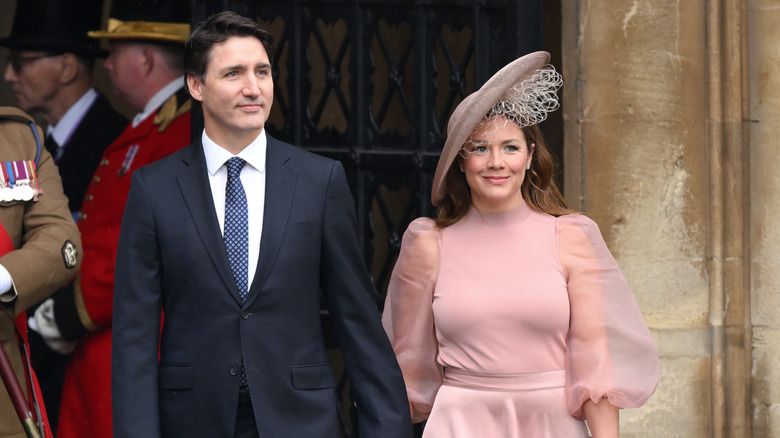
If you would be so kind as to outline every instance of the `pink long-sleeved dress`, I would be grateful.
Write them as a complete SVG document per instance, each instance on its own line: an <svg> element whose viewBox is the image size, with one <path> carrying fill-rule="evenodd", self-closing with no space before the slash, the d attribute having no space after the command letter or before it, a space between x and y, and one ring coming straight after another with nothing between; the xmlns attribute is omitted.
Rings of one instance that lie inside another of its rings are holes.
<svg viewBox="0 0 780 438"><path fill-rule="evenodd" d="M514 210L487 214L472 208L460 222L439 230L430 219L420 218L411 223L404 236L402 248L389 285L383 320L405 378L413 421L427 420L424 434L425 438L571 438L588 436L582 416L582 405L589 399L597 402L604 398L621 409L641 406L653 393L660 377L660 366L654 343L633 295L593 220L578 214L555 217L534 211L526 203Z"/></svg>

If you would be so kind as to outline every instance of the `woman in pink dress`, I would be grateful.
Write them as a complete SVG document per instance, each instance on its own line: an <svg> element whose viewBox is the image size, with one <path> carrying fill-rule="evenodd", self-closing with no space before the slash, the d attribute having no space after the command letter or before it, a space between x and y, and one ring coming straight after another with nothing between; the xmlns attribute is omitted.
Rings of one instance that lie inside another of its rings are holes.
<svg viewBox="0 0 780 438"><path fill-rule="evenodd" d="M424 438L571 438L584 437L609 438L618 437L618 409L642 406L654 391L661 373L655 346L631 291L593 220L568 209L552 178L554 164L537 125L559 106L556 93L563 80L549 63L549 53L536 51L509 64L458 105L449 121L447 140L435 172L431 199L439 209L438 219L418 218L408 227L389 286L383 321L403 372L414 422L426 420Z"/></svg>

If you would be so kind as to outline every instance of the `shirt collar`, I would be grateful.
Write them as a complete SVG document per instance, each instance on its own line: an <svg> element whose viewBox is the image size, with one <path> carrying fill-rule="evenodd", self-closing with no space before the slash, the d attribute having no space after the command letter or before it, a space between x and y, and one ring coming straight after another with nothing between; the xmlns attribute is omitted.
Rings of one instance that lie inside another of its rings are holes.
<svg viewBox="0 0 780 438"><path fill-rule="evenodd" d="M132 126L136 127L159 108L164 102L184 86L184 76L182 75L172 81L157 92L146 104L143 111L135 116L132 121Z"/></svg>
<svg viewBox="0 0 780 438"><path fill-rule="evenodd" d="M264 128L258 136L237 155L239 157L243 159L250 165L261 173L264 173L265 169L267 141L266 133ZM212 176L224 165L226 161L234 156L233 154L213 142L206 134L204 129L202 136L202 141L208 173Z"/></svg>
<svg viewBox="0 0 780 438"><path fill-rule="evenodd" d="M65 145L86 113L97 98L99 93L93 88L89 88L86 93L70 107L56 125L50 125L47 129L47 134L52 136L58 145Z"/></svg>

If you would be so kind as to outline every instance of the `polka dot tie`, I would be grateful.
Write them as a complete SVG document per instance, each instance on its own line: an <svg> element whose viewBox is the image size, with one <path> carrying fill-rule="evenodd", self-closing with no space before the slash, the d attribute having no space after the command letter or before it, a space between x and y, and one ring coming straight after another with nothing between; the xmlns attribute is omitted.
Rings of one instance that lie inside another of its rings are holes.
<svg viewBox="0 0 780 438"><path fill-rule="evenodd" d="M240 177L241 170L246 163L242 158L234 157L226 162L228 173L226 188L224 241L230 265L242 302L246 299L248 288L248 212L246 196Z"/></svg>
<svg viewBox="0 0 780 438"><path fill-rule="evenodd" d="M246 196L240 177L241 170L246 163L242 158L232 157L226 163L228 174L226 188L225 211L224 234L223 238L233 276L239 291L242 304L245 300L248 292L248 212ZM241 386L246 386L247 380L243 360L240 371Z"/></svg>

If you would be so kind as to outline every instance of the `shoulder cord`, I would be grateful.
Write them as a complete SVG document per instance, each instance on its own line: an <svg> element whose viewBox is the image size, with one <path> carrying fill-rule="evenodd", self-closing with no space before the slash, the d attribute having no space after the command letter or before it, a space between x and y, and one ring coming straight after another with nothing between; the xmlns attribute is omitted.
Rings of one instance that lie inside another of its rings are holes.
<svg viewBox="0 0 780 438"><path fill-rule="evenodd" d="M38 134L37 131L35 123L31 122L30 121L29 125L31 128L36 141L37 149L37 151L35 161L36 169L38 165L41 153L41 142Z"/></svg>

